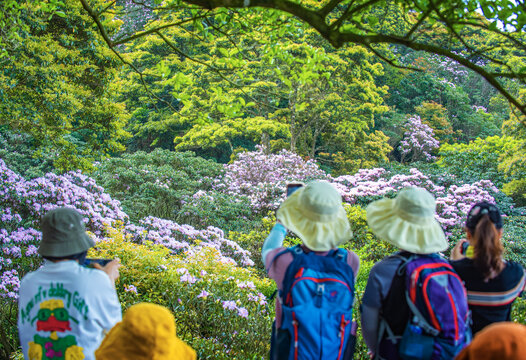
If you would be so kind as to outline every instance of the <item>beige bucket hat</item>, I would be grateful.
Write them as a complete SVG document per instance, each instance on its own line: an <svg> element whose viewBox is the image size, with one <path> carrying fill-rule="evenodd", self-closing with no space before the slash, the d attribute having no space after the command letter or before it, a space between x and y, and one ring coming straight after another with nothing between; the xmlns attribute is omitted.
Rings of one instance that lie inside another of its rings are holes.
<svg viewBox="0 0 526 360"><path fill-rule="evenodd" d="M386 198L372 202L366 209L367 222L375 235L403 250L418 254L428 254L443 251L449 247L441 226L435 218L436 204L434 196L425 189L414 187L401 189L394 200Z"/></svg>
<svg viewBox="0 0 526 360"><path fill-rule="evenodd" d="M285 200L277 211L277 218L285 227L295 233L302 241L305 246L313 251L328 251L350 240L353 235L345 210L342 205L342 200L341 196L338 192L331 184L326 181L315 181L310 183L305 187L298 189Z"/></svg>

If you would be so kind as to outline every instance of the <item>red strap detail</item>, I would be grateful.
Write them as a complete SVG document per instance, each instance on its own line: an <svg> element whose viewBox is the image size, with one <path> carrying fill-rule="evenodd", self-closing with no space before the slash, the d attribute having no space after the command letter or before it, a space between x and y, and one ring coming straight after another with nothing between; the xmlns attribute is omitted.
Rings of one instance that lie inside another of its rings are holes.
<svg viewBox="0 0 526 360"><path fill-rule="evenodd" d="M451 307L452 305L454 315L455 331L455 340L458 340L459 338L458 323L457 316L457 312L455 304L451 294L449 292L447 293L450 301Z"/></svg>
<svg viewBox="0 0 526 360"><path fill-rule="evenodd" d="M348 325L350 321L345 321L345 320L343 313L341 317L340 328L340 337L341 337L340 341L340 345L339 352L337 360L340 360L344 343L345 331L346 326Z"/></svg>
<svg viewBox="0 0 526 360"><path fill-rule="evenodd" d="M461 283L461 281L457 274L452 271L448 270L443 270L445 271L440 271L433 274L424 281L423 285L423 289L424 299L433 324L437 330L442 331L439 323L432 308L428 297L426 288L429 281L433 276L437 276L446 274L451 275L457 278ZM451 298L452 305L455 315L455 332L458 337L458 324L456 320L456 309Z"/></svg>
<svg viewBox="0 0 526 360"><path fill-rule="evenodd" d="M294 277L294 278L298 278L302 276L304 271L304 270L303 266L302 268L300 268Z"/></svg>
<svg viewBox="0 0 526 360"><path fill-rule="evenodd" d="M320 283L332 281L337 282L346 286L348 290L352 293L351 289L348 284L341 280L332 278L324 278L320 279L311 277L300 277L302 278L297 278L293 283L288 294L287 295L285 302L289 307L293 306L293 304L291 294L294 287L299 281L306 280L310 280L316 283Z"/></svg>
<svg viewBox="0 0 526 360"><path fill-rule="evenodd" d="M424 264L420 266L414 270L411 276L410 291L410 297L413 303L416 301L416 283L419 277L421 271L425 270L426 269L431 269L445 266L446 267L452 270L452 268L450 264L444 263L439 262L437 263L432 263Z"/></svg>
<svg viewBox="0 0 526 360"><path fill-rule="evenodd" d="M295 312L292 312L293 319L292 323L294 328L294 359L297 360L298 358L298 322L296 321Z"/></svg>

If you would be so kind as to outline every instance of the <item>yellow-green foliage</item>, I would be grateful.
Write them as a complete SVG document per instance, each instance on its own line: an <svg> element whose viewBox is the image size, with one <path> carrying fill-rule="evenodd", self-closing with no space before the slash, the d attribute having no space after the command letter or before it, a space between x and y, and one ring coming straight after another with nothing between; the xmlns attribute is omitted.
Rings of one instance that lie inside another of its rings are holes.
<svg viewBox="0 0 526 360"><path fill-rule="evenodd" d="M273 293L275 286L270 280L259 276L253 268L241 268L222 261L217 250L206 248L196 254L171 255L169 250L163 246L151 244L138 244L130 242L117 229L108 229L108 241L98 242L96 249L90 250L89 257L112 258L117 257L121 259L120 278L117 284L117 290L124 309L137 302L150 302L163 305L172 310L176 318L178 334L197 350L200 359L251 359L255 356L265 356L269 349L270 327L273 316L273 304L267 305L266 298ZM248 313L247 318L240 316L237 309L231 310L224 308L223 301L233 301L238 309L245 308ZM198 297L204 291L209 295ZM137 287L135 293L132 286Z"/></svg>
<svg viewBox="0 0 526 360"><path fill-rule="evenodd" d="M348 247L357 253L361 260L378 261L387 256L393 253L397 250L394 246L377 238L368 226L366 220L366 210L357 205L351 206L346 204L345 208L354 234L353 238L347 247Z"/></svg>
<svg viewBox="0 0 526 360"><path fill-rule="evenodd" d="M121 64L101 38L80 2L75 0L39 1L35 4L28 1L20 1L19 16L24 19L25 35L12 46L1 49L9 55L0 59L0 124L32 136L37 149L36 156L48 151L54 154L54 166L61 170L91 169L93 161L112 153L124 150L122 141L130 135L124 130L128 117L126 107L114 99L118 89L113 82ZM103 21L111 37L115 34L121 22L112 14L105 13ZM110 1L97 0L90 3L95 6L106 7ZM43 9L50 7L56 10L51 14Z"/></svg>

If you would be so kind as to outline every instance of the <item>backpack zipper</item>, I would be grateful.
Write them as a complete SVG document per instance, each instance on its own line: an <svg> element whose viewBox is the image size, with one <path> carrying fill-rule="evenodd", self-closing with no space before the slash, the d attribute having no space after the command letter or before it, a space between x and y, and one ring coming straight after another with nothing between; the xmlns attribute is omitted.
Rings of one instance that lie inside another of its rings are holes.
<svg viewBox="0 0 526 360"><path fill-rule="evenodd" d="M343 314L342 314L341 318L340 327L340 335L341 339L340 340L340 346L337 360L340 360L342 354L343 344L344 344L345 330L346 326L350 323L350 320L346 321Z"/></svg>
<svg viewBox="0 0 526 360"><path fill-rule="evenodd" d="M293 306L292 297L292 291L295 285L300 281L306 280L310 280L316 283L322 283L331 281L339 283L345 285L351 294L352 294L352 292L348 284L341 280L333 278L321 278L321 279L310 277L300 277L294 281L288 293L285 301L286 305L291 307Z"/></svg>
<svg viewBox="0 0 526 360"><path fill-rule="evenodd" d="M462 282L457 274L449 270L445 270L434 273L427 277L423 284L423 289L424 299L433 323L437 330L441 331L441 327L439 323L431 306L429 299L427 295L427 286L430 279L435 276L443 275L448 274L446 275L451 275L455 278L462 284ZM454 317L455 337L455 341L457 341L459 337L458 324L457 318L458 316L456 308L451 294L447 288L445 288L446 292L448 296L451 307L453 310Z"/></svg>
<svg viewBox="0 0 526 360"><path fill-rule="evenodd" d="M293 319L292 324L294 328L294 359L297 360L298 358L298 323L296 319L295 312L292 312L292 315Z"/></svg>

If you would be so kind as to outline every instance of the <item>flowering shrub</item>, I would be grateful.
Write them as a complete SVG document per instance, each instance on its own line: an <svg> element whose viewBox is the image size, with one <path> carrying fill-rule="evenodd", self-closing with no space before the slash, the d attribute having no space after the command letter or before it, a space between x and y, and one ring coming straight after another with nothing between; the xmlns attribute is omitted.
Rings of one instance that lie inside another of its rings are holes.
<svg viewBox="0 0 526 360"><path fill-rule="evenodd" d="M435 157L430 153L439 147L439 141L434 138L434 130L428 125L423 123L418 115L413 117L410 117L404 127L406 131L402 140L400 143L399 150L401 154L401 163L412 161L416 161L421 160L429 162L435 160Z"/></svg>
<svg viewBox="0 0 526 360"><path fill-rule="evenodd" d="M173 254L185 254L188 256L193 256L198 253L205 247L211 248L217 250L217 256L221 262L237 265L238 263L244 266L251 266L255 264L250 257L250 253L242 248L235 242L225 238L225 234L221 229L210 226L203 230L198 230L189 225L181 225L171 221L157 218L151 216L140 220L141 227L131 224L126 227L127 232L135 242L143 243L148 241L165 246L172 251Z"/></svg>
<svg viewBox="0 0 526 360"><path fill-rule="evenodd" d="M500 191L488 180L482 180L472 184L452 185L448 187L438 185L416 168L412 168L408 175L402 174L392 174L384 169L373 169L363 170L352 176L342 176L335 178L334 182L342 195L345 203L366 205L372 200L377 199L383 196L394 197L400 189L410 186L415 186L425 188L435 196L437 204L437 219L441 224L447 235L455 239L461 235L461 231L465 217L471 206L476 202L483 201L495 202L495 197Z"/></svg>
<svg viewBox="0 0 526 360"><path fill-rule="evenodd" d="M83 215L86 227L98 242L106 236L105 227L123 224L127 233L138 242L151 241L165 246L175 253L195 253L206 247L216 249L223 262L248 266L253 265L250 254L234 242L227 239L221 229L214 227L198 230L189 225L180 225L171 221L150 217L141 220L138 226L130 223L127 214L121 209L119 201L112 199L93 179L78 172L69 172L63 175L49 173L42 177L26 180L8 168L0 158L0 272L4 275L0 284L0 298L17 299L16 286L18 279L26 273L35 269L40 265L40 259L37 255L37 247L41 239L39 228L39 220L44 213L59 206L70 206L76 209Z"/></svg>
<svg viewBox="0 0 526 360"><path fill-rule="evenodd" d="M144 244L135 244L119 230L109 229L108 241L100 242L96 249L90 250L89 256L108 258L119 257L123 265L120 269L120 278L117 284L117 290L124 309L140 301L152 302L166 306L174 312L177 325L177 333L197 351L198 358L229 359L251 359L265 356L269 348L270 328L273 317L273 306L267 302L267 297L271 295L275 286L269 279L261 278L253 268L239 267L231 262L225 261L219 251L210 247L203 248L202 251L182 252L171 256L168 248L148 242Z"/></svg>
<svg viewBox="0 0 526 360"><path fill-rule="evenodd" d="M241 195L249 198L252 208L256 211L264 213L272 209L276 209L284 198L287 182L296 181L306 181L316 179L329 179L328 175L312 160L305 161L299 156L287 150L283 150L277 154L265 154L262 147L258 147L257 151L239 153L236 160L225 166L225 174L216 181L215 188L229 195L236 197Z"/></svg>
<svg viewBox="0 0 526 360"><path fill-rule="evenodd" d="M85 217L86 228L100 236L106 225L110 225L116 222L128 222L128 216L121 210L119 201L112 199L101 187L96 184L94 179L88 177L79 172L69 172L63 175L57 175L53 173L27 181L7 167L0 158L0 205L5 216L11 216L22 219L26 222L36 223L45 212L60 206L73 206Z"/></svg>

